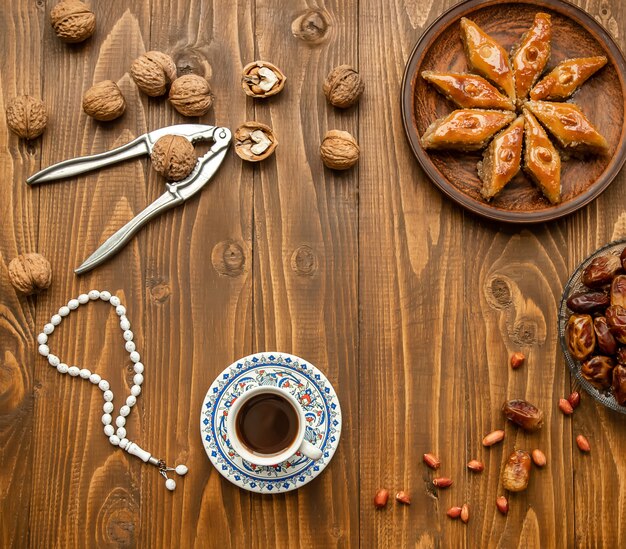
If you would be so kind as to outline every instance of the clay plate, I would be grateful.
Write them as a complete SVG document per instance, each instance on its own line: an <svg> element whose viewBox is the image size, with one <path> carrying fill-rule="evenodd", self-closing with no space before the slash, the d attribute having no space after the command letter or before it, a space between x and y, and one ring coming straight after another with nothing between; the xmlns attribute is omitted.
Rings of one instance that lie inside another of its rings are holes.
<svg viewBox="0 0 626 549"><path fill-rule="evenodd" d="M622 53L607 31L583 10L562 0L526 1L467 0L449 9L431 24L414 47L406 66L402 86L402 108L405 130L414 153L430 179L450 198L470 210L491 219L516 223L532 223L556 219L579 209L599 195L614 179L626 159L626 130L624 123L626 88L626 62ZM606 55L608 64L590 78L569 100L577 104L609 142L608 155L579 158L562 156L562 203L552 206L521 171L490 204L483 200L479 192L481 183L477 175L476 166L483 153L464 153L453 151L424 151L419 138L431 122L451 112L456 107L419 76L422 70L469 72L460 38L460 18L468 17L501 43L508 52L529 28L537 11L550 13L553 25L552 52L546 72L566 58Z"/></svg>

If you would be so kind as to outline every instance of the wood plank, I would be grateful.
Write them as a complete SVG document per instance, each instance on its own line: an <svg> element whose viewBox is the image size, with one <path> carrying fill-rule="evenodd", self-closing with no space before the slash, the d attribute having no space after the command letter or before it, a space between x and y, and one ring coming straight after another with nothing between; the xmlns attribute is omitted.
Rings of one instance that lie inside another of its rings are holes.
<svg viewBox="0 0 626 549"><path fill-rule="evenodd" d="M26 546L29 540L28 519L31 496L30 470L33 456L32 448L34 391L37 385L34 375L35 315L36 297L26 298L17 296L8 278L8 264L18 254L37 251L37 222L38 194L30 191L23 182L27 176L39 167L41 144L48 136L29 142L23 141L9 131L3 115L0 119L0 197L0 268L2 272L0 279L0 544L4 547ZM5 3L0 8L0 20L3 31L0 37L0 49L4 56L0 74L0 111L4 113L6 106L14 96L26 94L41 98L41 37L42 33L41 8L34 3L23 3L13 6Z"/></svg>
<svg viewBox="0 0 626 549"><path fill-rule="evenodd" d="M320 477L296 492L272 497L253 495L250 529L252 545L260 547L313 547L354 546L358 543L359 513L357 364L358 327L357 292L357 168L341 174L324 169L319 156L319 144L326 131L333 128L345 129L357 136L358 108L340 112L327 104L321 89L323 79L334 66L344 63L358 65L357 36L357 2L326 1L324 9L311 7L305 2L288 3L257 0L255 25L257 58L273 62L287 75L287 85L281 94L267 101L255 103L255 119L273 128L280 143L274 156L259 165L255 176L254 304L254 347L256 351L277 350L296 354L318 366L338 390L344 421L341 442L330 466ZM292 36L292 27L301 38Z"/></svg>

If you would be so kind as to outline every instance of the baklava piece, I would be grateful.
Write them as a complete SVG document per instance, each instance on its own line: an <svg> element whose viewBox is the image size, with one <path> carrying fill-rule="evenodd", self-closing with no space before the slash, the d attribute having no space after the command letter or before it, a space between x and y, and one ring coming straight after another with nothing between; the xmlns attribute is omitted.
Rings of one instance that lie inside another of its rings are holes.
<svg viewBox="0 0 626 549"><path fill-rule="evenodd" d="M537 185L549 201L553 204L559 203L561 199L561 190L560 173L561 163L559 153L551 142L543 128L532 114L524 108L525 128L524 170Z"/></svg>
<svg viewBox="0 0 626 549"><path fill-rule="evenodd" d="M569 97L589 78L607 63L607 58L603 56L572 59L563 61L534 86L529 95L532 100L563 100Z"/></svg>

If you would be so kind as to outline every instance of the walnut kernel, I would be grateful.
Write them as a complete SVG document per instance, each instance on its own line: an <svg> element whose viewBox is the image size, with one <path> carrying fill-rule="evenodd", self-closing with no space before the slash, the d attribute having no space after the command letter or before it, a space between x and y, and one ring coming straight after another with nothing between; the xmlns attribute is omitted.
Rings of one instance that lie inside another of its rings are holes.
<svg viewBox="0 0 626 549"><path fill-rule="evenodd" d="M329 130L323 140L320 149L320 154L323 162L329 168L337 170L345 170L355 165L359 159L360 151L357 141L350 133L340 130Z"/></svg>
<svg viewBox="0 0 626 549"><path fill-rule="evenodd" d="M116 119L124 113L126 106L125 100L120 89L114 81L106 80L96 84L86 91L83 97L82 107L85 113L97 120L104 121L110 121Z"/></svg>
<svg viewBox="0 0 626 549"><path fill-rule="evenodd" d="M155 170L167 179L171 181L180 181L189 175L192 171L197 162L194 148L191 142L179 135L166 135L157 140L151 153L151 159Z"/></svg>
<svg viewBox="0 0 626 549"><path fill-rule="evenodd" d="M145 53L133 61L130 71L131 76L140 90L149 96L155 97L163 95L167 91L167 87L176 79L177 73L176 65L173 59L168 55L159 51L150 51Z"/></svg>
<svg viewBox="0 0 626 549"><path fill-rule="evenodd" d="M81 42L93 35L96 27L96 21L94 13L89 9L87 5L78 0L64 0L52 8L50 15L51 24L56 34L63 42L72 43L76 43Z"/></svg>
<svg viewBox="0 0 626 549"><path fill-rule="evenodd" d="M323 88L324 93L329 102L333 105L340 108L346 108L351 106L357 102L364 90L364 83L357 70L348 65L341 65L332 70L327 77L324 83Z"/></svg>
<svg viewBox="0 0 626 549"><path fill-rule="evenodd" d="M47 109L42 101L31 96L26 95L16 97L9 102L6 109L6 118L8 127L21 138L29 139L33 139L42 134L47 124L48 118Z"/></svg>
<svg viewBox="0 0 626 549"><path fill-rule="evenodd" d="M8 270L9 277L12 284L19 293L27 296L41 291L46 289L50 286L52 279L52 275L51 266L47 259L41 255L36 253L28 253L17 256L9 263Z"/></svg>
<svg viewBox="0 0 626 549"><path fill-rule="evenodd" d="M271 63L259 60L251 63L245 66L242 72L242 87L244 92L249 96L256 98L266 98L278 94L284 87L286 78L279 68Z"/></svg>
<svg viewBox="0 0 626 549"><path fill-rule="evenodd" d="M179 77L172 83L169 94L169 100L174 107L180 114L191 117L201 116L207 113L212 106L214 98L209 84L206 79L195 74L189 74Z"/></svg>
<svg viewBox="0 0 626 549"><path fill-rule="evenodd" d="M244 160L251 162L257 162L265 159L273 154L278 144L277 140L272 129L268 126L259 122L251 121L242 125L236 130L234 135L235 143L235 151L238 156Z"/></svg>

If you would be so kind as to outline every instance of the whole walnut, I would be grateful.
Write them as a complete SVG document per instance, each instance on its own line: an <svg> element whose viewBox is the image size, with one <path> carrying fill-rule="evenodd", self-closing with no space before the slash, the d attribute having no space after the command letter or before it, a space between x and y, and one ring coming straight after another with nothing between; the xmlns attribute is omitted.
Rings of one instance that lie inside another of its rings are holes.
<svg viewBox="0 0 626 549"><path fill-rule="evenodd" d="M110 121L116 119L124 113L126 107L126 103L121 91L115 82L110 80L106 80L96 84L84 93L82 105L85 113L97 120L104 121Z"/></svg>
<svg viewBox="0 0 626 549"><path fill-rule="evenodd" d="M324 93L329 102L334 106L341 108L346 108L352 106L358 101L364 90L364 83L360 75L355 69L348 65L342 65L333 69L328 75L324 83L323 88Z"/></svg>
<svg viewBox="0 0 626 549"><path fill-rule="evenodd" d="M167 91L167 87L176 79L177 73L176 65L173 59L167 54L157 51L150 51L145 53L133 61L130 70L131 76L140 90L149 96L155 97L163 95Z"/></svg>
<svg viewBox="0 0 626 549"><path fill-rule="evenodd" d="M340 130L329 130L323 140L320 149L320 155L325 165L329 168L339 170L345 170L355 165L359 158L360 150L356 140L350 133Z"/></svg>
<svg viewBox="0 0 626 549"><path fill-rule="evenodd" d="M8 127L21 138L29 139L33 139L42 134L47 124L48 118L47 109L42 101L31 96L26 95L16 97L10 101L6 109L6 118Z"/></svg>
<svg viewBox="0 0 626 549"><path fill-rule="evenodd" d="M41 291L46 289L50 286L52 279L52 275L51 266L47 259L41 255L36 253L28 253L17 256L9 263L8 270L10 280L12 284L19 293L27 296Z"/></svg>
<svg viewBox="0 0 626 549"><path fill-rule="evenodd" d="M203 77L193 74L188 74L176 79L172 84L169 93L169 100L174 107L180 114L192 117L205 115L213 104L213 97L209 83Z"/></svg>
<svg viewBox="0 0 626 549"><path fill-rule="evenodd" d="M93 35L96 27L96 21L94 13L89 9L87 5L78 0L64 0L52 8L50 15L51 24L57 36L63 41L69 43L76 43L81 42Z"/></svg>
<svg viewBox="0 0 626 549"><path fill-rule="evenodd" d="M151 159L155 170L167 179L171 181L180 181L190 174L197 162L194 147L190 141L183 137L178 135L165 135L155 142L151 155Z"/></svg>

